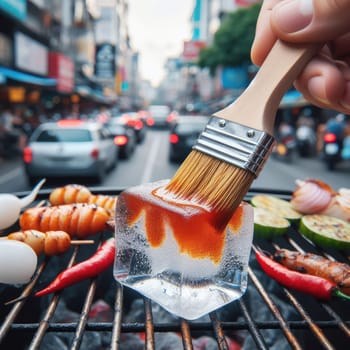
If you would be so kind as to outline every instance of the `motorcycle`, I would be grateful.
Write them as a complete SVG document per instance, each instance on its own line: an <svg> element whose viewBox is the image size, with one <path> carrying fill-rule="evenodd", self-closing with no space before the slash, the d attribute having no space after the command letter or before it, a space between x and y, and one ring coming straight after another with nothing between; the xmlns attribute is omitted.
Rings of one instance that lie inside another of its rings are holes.
<svg viewBox="0 0 350 350"><path fill-rule="evenodd" d="M278 138L276 142L273 154L274 154L276 158L290 162L293 159L296 147L296 142L294 136L290 134L288 134Z"/></svg>
<svg viewBox="0 0 350 350"><path fill-rule="evenodd" d="M326 132L323 137L323 158L326 164L328 170L334 170L337 163L341 161L342 157L341 158L342 146L342 140L335 134L331 132Z"/></svg>
<svg viewBox="0 0 350 350"><path fill-rule="evenodd" d="M307 125L302 125L297 128L296 133L296 138L297 148L298 152L301 157L310 157L316 154L316 135L315 131L311 126Z"/></svg>

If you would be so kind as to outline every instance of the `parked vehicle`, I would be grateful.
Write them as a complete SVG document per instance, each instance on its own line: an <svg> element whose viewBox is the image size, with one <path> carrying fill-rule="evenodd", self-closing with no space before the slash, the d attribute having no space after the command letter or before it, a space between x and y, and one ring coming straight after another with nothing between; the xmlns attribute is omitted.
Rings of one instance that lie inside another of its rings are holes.
<svg viewBox="0 0 350 350"><path fill-rule="evenodd" d="M209 120L209 117L205 116L200 116L182 115L178 116L171 129L169 137L170 146L169 147L169 158L170 162L178 162L183 161L186 157L191 151L193 146L197 140L201 132L202 132Z"/></svg>
<svg viewBox="0 0 350 350"><path fill-rule="evenodd" d="M276 158L289 162L292 161L295 154L296 144L295 139L290 136L289 136L284 137L284 138L277 140L274 151L274 154Z"/></svg>
<svg viewBox="0 0 350 350"><path fill-rule="evenodd" d="M301 157L309 157L315 155L316 151L316 143L317 139L315 130L309 125L301 125L297 128L296 133L296 144L298 152Z"/></svg>
<svg viewBox="0 0 350 350"><path fill-rule="evenodd" d="M61 120L55 123L51 122L41 124L34 132L30 138L28 144L23 153L23 158L26 174L30 183L36 183L38 178L78 176L76 177L91 177L96 178L100 183L104 178L107 171L115 167L117 160L118 149L114 143L112 134L102 124L94 122L87 122L79 120Z"/></svg>
<svg viewBox="0 0 350 350"><path fill-rule="evenodd" d="M342 161L342 153L344 137L345 123L345 116L339 112L335 117L328 120L326 124L325 129L323 136L323 159L325 163L328 170L334 170L337 164Z"/></svg>
<svg viewBox="0 0 350 350"><path fill-rule="evenodd" d="M284 160L289 162L293 160L296 150L296 146L297 146L295 137L294 128L287 123L283 122L280 126L276 136L276 143L274 148L273 155L278 159Z"/></svg>
<svg viewBox="0 0 350 350"><path fill-rule="evenodd" d="M110 132L114 138L114 142L118 149L118 154L119 158L124 159L129 159L134 152L137 143L136 134L134 129L125 124L120 123L118 119L112 119L107 125Z"/></svg>
<svg viewBox="0 0 350 350"><path fill-rule="evenodd" d="M329 132L325 132L324 136L323 137L323 157L322 157L325 163L328 170L334 170L337 163L341 161L342 157L341 156L342 145L342 141L339 136L338 137L335 133Z"/></svg>

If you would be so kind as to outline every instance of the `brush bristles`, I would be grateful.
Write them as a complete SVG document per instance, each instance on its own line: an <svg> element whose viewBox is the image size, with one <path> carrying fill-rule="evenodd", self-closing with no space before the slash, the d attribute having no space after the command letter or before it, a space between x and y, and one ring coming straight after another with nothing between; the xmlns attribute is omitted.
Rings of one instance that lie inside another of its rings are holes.
<svg viewBox="0 0 350 350"><path fill-rule="evenodd" d="M219 212L233 212L238 206L248 191L255 177L251 172L237 167L195 150L192 150L175 174L165 189L169 191L177 198L188 200L193 200L200 204L207 205Z"/></svg>

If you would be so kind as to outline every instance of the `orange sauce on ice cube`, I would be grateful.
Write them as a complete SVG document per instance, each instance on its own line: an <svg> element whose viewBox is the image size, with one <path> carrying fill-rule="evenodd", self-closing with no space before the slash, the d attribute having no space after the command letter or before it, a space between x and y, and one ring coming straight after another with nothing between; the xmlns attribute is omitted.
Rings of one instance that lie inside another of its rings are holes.
<svg viewBox="0 0 350 350"><path fill-rule="evenodd" d="M221 261L225 242L226 229L219 229L217 224L218 220L216 213L208 208L192 202L182 202L167 198L158 194L159 189L155 189L151 193L141 196L126 192L124 197L128 211L127 224L132 227L144 214L146 236L151 247L156 248L161 247L166 237L166 232L167 228L171 229L173 236L178 246L180 253L186 254L196 259L208 258L218 265ZM243 207L239 206L234 213L231 218L228 226L234 233L238 231L242 225L243 215Z"/></svg>

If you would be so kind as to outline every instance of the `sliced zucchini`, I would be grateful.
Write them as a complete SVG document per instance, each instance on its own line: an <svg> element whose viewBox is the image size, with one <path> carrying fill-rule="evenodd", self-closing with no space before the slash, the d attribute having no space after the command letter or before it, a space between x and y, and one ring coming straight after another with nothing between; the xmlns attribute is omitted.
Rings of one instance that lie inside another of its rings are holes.
<svg viewBox="0 0 350 350"><path fill-rule="evenodd" d="M300 225L299 229L302 235L309 239L319 246L333 248L341 250L350 250L350 224L340 219L333 217L325 215L317 214L312 215L306 215L302 217L300 221Z"/></svg>
<svg viewBox="0 0 350 350"><path fill-rule="evenodd" d="M302 214L298 212L292 208L290 202L279 198L268 195L254 195L251 200L251 204L256 207L267 209L276 213L276 215L281 216L292 222L297 221L302 217Z"/></svg>
<svg viewBox="0 0 350 350"><path fill-rule="evenodd" d="M254 210L254 236L262 238L273 238L273 237L285 234L290 226L289 221L283 217L278 215L273 211L267 209L255 207Z"/></svg>

